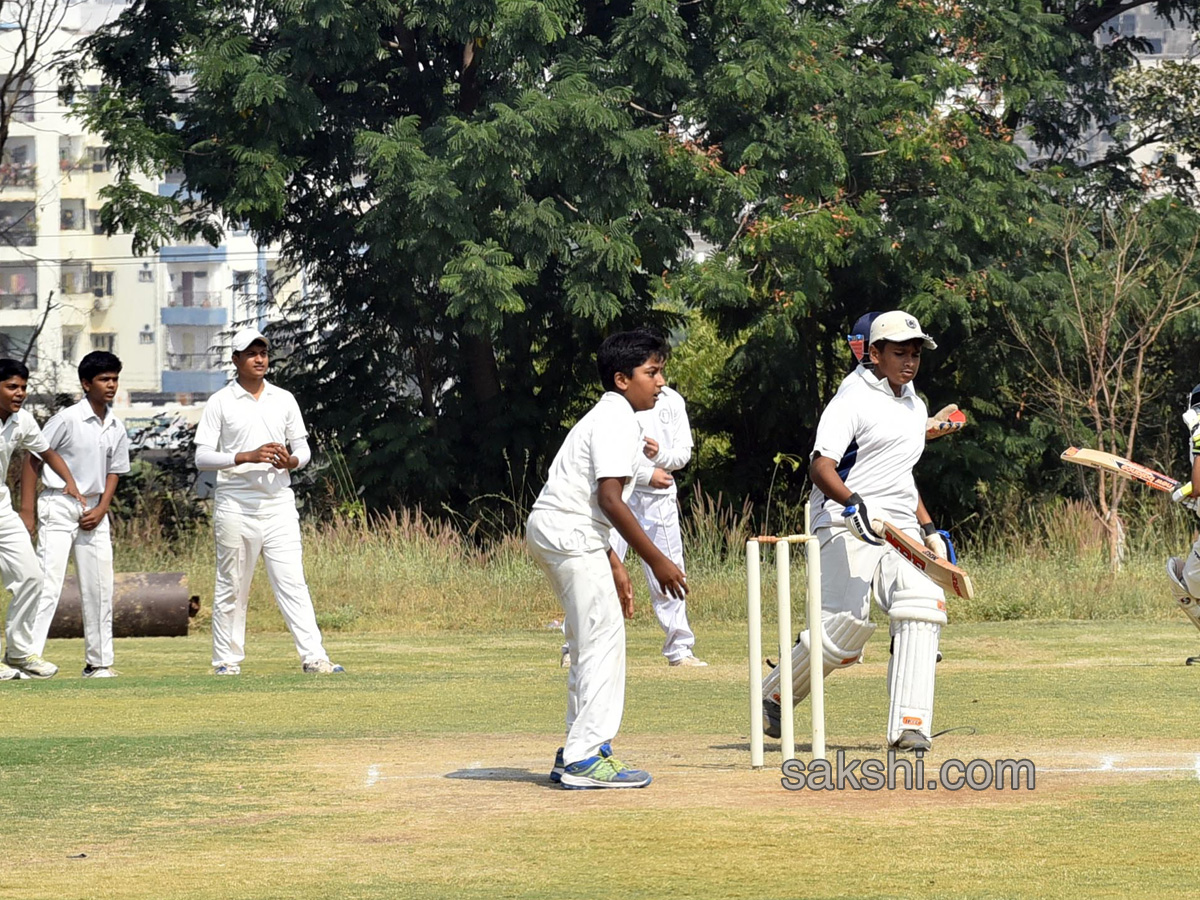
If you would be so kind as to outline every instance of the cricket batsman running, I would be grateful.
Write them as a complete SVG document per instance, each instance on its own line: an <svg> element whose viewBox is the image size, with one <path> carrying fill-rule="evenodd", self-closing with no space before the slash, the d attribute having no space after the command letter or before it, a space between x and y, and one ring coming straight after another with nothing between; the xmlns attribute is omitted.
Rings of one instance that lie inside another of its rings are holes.
<svg viewBox="0 0 1200 900"><path fill-rule="evenodd" d="M809 470L814 486L810 500L811 525L821 548L824 674L855 664L876 626L868 621L871 595L889 617L892 653L888 673L890 704L887 727L887 746L903 750L927 750L931 747L935 668L940 630L947 622L944 593L926 576L887 547L871 527L872 517L892 522L946 559L948 549L921 500L912 474L926 444L927 407L912 387L923 350L937 347L913 316L899 310L880 314L870 325L868 354L873 367L859 367L849 376L821 415ZM792 650L794 700L797 704L809 694L810 635L806 630ZM763 682L765 732L779 738L779 668L775 668Z"/></svg>

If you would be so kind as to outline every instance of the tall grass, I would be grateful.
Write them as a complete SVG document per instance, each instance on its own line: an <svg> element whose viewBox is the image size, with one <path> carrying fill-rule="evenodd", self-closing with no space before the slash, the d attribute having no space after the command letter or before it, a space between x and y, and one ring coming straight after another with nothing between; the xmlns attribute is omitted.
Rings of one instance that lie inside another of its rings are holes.
<svg viewBox="0 0 1200 900"><path fill-rule="evenodd" d="M517 531L478 527L471 523L432 516L417 508L379 516L344 516L304 526L305 568L322 628L335 631L541 628L561 616L558 604ZM1058 501L1029 508L1019 521L993 524L960 547L960 562L972 575L978 590L975 601L950 600L952 621L990 621L1020 619L1162 619L1176 615L1163 570L1165 556L1187 552L1197 520L1159 497L1138 497L1127 511L1126 561L1119 573L1109 571L1103 528L1089 507L1075 501ZM683 531L688 557L690 615L699 628L706 621L739 621L745 617L744 542L756 529L751 504L705 494L698 488L684 500ZM202 596L201 626L206 624L212 596L215 560L211 528L199 527L168 541L147 519L118 523L114 536L119 571L186 571L192 591ZM275 630L281 626L261 564L251 593L250 629ZM647 589L635 557L627 560L640 598L638 620L650 621ZM794 555L796 604L803 592L803 555ZM773 596L773 566L764 565L764 596ZM770 620L772 603L763 612Z"/></svg>

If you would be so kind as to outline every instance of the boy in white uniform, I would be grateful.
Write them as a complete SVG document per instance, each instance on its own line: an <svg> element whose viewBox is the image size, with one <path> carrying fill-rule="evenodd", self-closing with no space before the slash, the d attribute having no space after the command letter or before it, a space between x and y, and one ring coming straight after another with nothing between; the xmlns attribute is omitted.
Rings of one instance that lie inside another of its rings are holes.
<svg viewBox="0 0 1200 900"><path fill-rule="evenodd" d="M35 653L41 655L61 593L69 558L74 550L81 600L85 657L83 677L115 677L112 629L114 572L108 511L118 483L118 476L130 471L128 438L124 425L109 409L117 391L122 364L116 356L106 351L93 351L82 359L77 369L85 396L77 403L59 412L48 421L43 432L50 446L65 459L87 504L86 510L63 492L64 482L51 470L42 471L44 489L36 502L38 522L38 553L44 583L35 622ZM35 507L35 486L39 468L30 454L26 459L22 480L22 516L31 516Z"/></svg>
<svg viewBox="0 0 1200 900"><path fill-rule="evenodd" d="M567 734L550 777L567 788L639 788L651 783L650 774L618 762L610 748L623 716L625 673L625 638L623 618L633 615L633 589L624 566L609 545L610 530L614 528L649 565L664 592L682 599L687 590L683 572L652 543L627 505L643 444L641 427L634 413L653 408L664 382L661 373L669 349L660 337L644 330L611 335L598 349L597 364L605 395L571 430L555 458L527 522L527 546L549 578L562 607L571 663L568 679Z"/></svg>
<svg viewBox="0 0 1200 900"><path fill-rule="evenodd" d="M13 595L8 609L6 627L7 647L0 670L0 680L52 677L58 670L57 666L42 658L37 651L34 630L42 587L41 569L31 539L34 523L31 516L24 520L13 510L5 477L13 451L25 450L39 455L47 467L61 478L64 484L63 492L85 510L86 505L64 460L50 447L31 413L22 408L27 394L28 369L22 362L0 358L0 576Z"/></svg>
<svg viewBox="0 0 1200 900"><path fill-rule="evenodd" d="M305 466L311 457L305 425L293 394L265 381L269 360L267 339L256 329L244 328L231 339L237 378L208 399L195 437L197 469L218 471L213 509L217 564L212 617L213 647L212 664L216 675L238 675L243 658L247 605L254 568L260 553L264 558L274 595L307 674L333 674L345 672L342 666L331 663L325 651L304 574L299 518L288 472Z"/></svg>
<svg viewBox="0 0 1200 900"><path fill-rule="evenodd" d="M926 543L938 556L946 557L946 548L920 498L911 472L924 450L927 409L911 384L917 372L922 348L933 349L937 345L922 331L916 319L899 310L879 315L871 325L869 350L874 370L861 367L853 372L821 415L809 469L814 485L810 501L811 524L821 546L824 674L855 664L876 626L868 621L870 595L889 616L893 648L887 677L890 702L886 744L901 750L928 750L931 744L935 665L940 629L946 622L944 594L933 582L891 550L871 528L872 517L889 521ZM809 633L805 631L793 649L794 697L798 704L809 692ZM777 737L779 726L779 668L764 680L764 730Z"/></svg>
<svg viewBox="0 0 1200 900"><path fill-rule="evenodd" d="M1176 556L1168 558L1166 568L1173 595L1181 610L1196 627L1200 629L1200 539L1198 539L1184 560ZM1189 451L1191 462L1191 485L1200 485L1200 384L1192 389L1187 409L1182 416L1189 431ZM1193 510L1200 512L1194 497L1185 498L1180 488L1171 495L1173 500L1184 503ZM1186 663L1190 665L1200 661L1200 657L1188 657Z"/></svg>
<svg viewBox="0 0 1200 900"><path fill-rule="evenodd" d="M681 569L685 569L677 492L673 474L690 461L693 444L684 398L670 387L664 386L653 409L636 413L644 432L644 460L640 461L629 505L640 525L657 547ZM671 666L707 666L692 653L696 638L688 622L685 600L668 595L660 589L648 563L643 559L643 567L656 616L665 636L662 652ZM628 545L614 529L611 536L611 545L618 558L624 560Z"/></svg>

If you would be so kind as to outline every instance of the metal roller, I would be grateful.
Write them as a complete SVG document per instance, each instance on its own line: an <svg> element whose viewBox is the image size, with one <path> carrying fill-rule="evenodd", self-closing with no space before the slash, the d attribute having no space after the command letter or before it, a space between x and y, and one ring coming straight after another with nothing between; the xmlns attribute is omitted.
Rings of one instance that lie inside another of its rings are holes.
<svg viewBox="0 0 1200 900"><path fill-rule="evenodd" d="M114 580L113 637L148 637L187 636L190 619L199 611L200 598L189 593L185 572L162 573L131 572L116 573ZM83 637L81 598L77 578L74 574L67 576L49 632L50 639Z"/></svg>

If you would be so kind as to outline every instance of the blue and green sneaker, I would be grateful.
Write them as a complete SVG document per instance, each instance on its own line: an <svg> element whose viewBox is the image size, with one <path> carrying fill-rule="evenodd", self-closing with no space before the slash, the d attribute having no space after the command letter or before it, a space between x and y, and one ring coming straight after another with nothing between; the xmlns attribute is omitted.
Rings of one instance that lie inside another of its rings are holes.
<svg viewBox="0 0 1200 900"><path fill-rule="evenodd" d="M650 784L652 779L649 773L641 770L615 763L611 757L597 755L565 766L561 778L561 785L566 789L619 788L641 788Z"/></svg>

